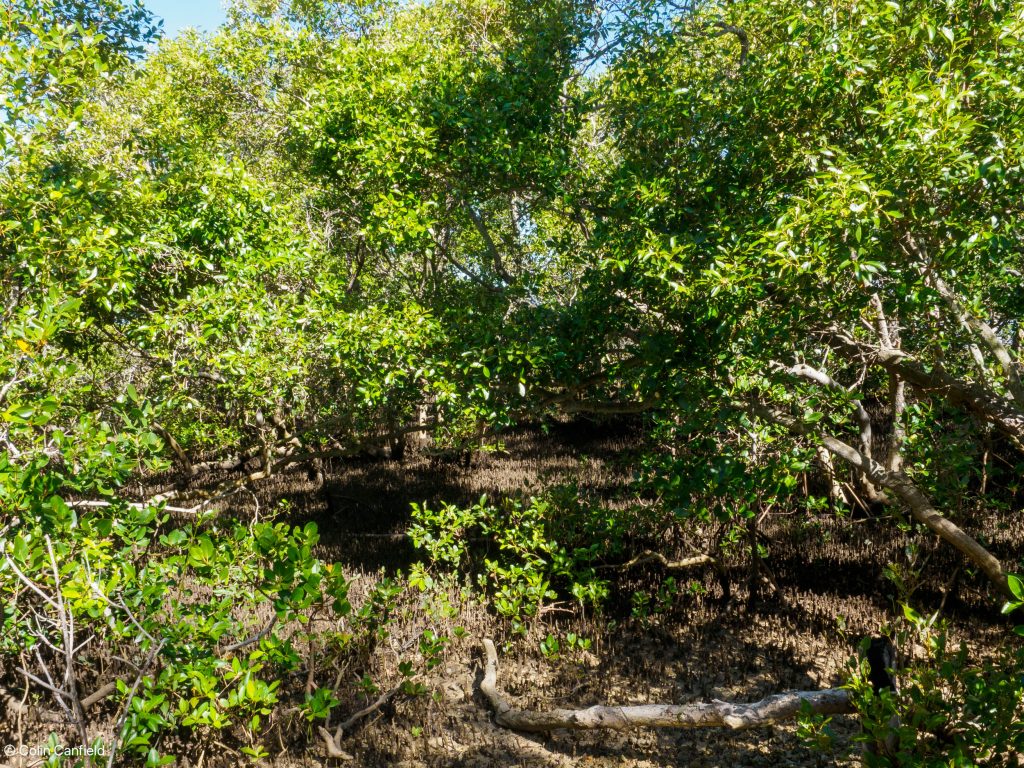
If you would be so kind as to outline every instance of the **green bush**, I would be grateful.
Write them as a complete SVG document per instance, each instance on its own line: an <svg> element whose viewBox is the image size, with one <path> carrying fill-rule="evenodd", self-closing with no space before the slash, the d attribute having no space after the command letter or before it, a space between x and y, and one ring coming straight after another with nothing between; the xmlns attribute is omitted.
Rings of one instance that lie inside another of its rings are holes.
<svg viewBox="0 0 1024 768"><path fill-rule="evenodd" d="M611 545L607 539L596 542L587 538L583 517L592 517L595 511L575 500L570 504L556 505L551 496L524 501L508 499L497 505L489 505L486 497L467 509L444 503L436 511L425 504L414 504L412 510L413 522L409 534L415 546L426 553L431 568L451 571L460 569L472 578L496 612L509 620L515 631L525 631L525 621L536 616L545 602L571 597L582 606L597 608L607 595L607 582L596 575L595 560ZM572 546L573 540L585 542L590 546ZM415 573L426 573L422 567Z"/></svg>
<svg viewBox="0 0 1024 768"><path fill-rule="evenodd" d="M861 740L874 747L865 750L866 763L875 766L1017 766L1024 749L1024 651L1019 642L1009 639L991 656L978 660L964 642L951 646L947 627L934 616L924 617L907 606L906 621L898 632L897 645L903 647L917 646L924 649L923 657L914 659L898 670L899 690L895 693L885 690L876 695L867 680L864 663L856 669L850 683L854 701L864 726ZM1012 579L1017 594L1024 597L1019 580ZM1020 601L1009 605L1020 607Z"/></svg>

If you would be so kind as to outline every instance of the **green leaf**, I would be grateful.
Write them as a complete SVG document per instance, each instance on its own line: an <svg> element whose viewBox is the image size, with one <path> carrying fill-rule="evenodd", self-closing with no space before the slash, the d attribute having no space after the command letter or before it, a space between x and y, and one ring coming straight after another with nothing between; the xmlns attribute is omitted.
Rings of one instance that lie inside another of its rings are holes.
<svg viewBox="0 0 1024 768"><path fill-rule="evenodd" d="M919 613L908 605L904 604L902 606L903 613L907 620L916 625L920 624L922 622L922 618Z"/></svg>
<svg viewBox="0 0 1024 768"><path fill-rule="evenodd" d="M1012 594L1020 601L1024 601L1024 581L1018 576L1010 573L1007 577L1009 588Z"/></svg>
<svg viewBox="0 0 1024 768"><path fill-rule="evenodd" d="M189 551L189 564L197 568L209 567L213 561L215 552L215 548L211 540L208 536L202 535L196 544L191 547Z"/></svg>
<svg viewBox="0 0 1024 768"><path fill-rule="evenodd" d="M29 544L23 536L19 534L13 539L13 557L20 563L24 563L28 560L30 552Z"/></svg>

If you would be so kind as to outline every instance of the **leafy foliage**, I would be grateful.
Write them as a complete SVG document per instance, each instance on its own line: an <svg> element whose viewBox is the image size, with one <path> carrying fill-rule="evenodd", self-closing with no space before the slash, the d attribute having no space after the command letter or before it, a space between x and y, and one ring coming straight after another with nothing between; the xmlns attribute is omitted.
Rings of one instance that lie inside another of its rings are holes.
<svg viewBox="0 0 1024 768"><path fill-rule="evenodd" d="M622 2L613 14L581 0L436 0L426 3L239 0L218 32L160 41L152 16L135 0L16 0L0 10L0 523L1 653L43 676L59 664L95 683L68 630L95 637L93 653L120 657L117 739L107 745L155 766L169 761L164 738L233 731L246 755L262 760L261 728L281 704L279 680L299 666L298 643L319 641L317 618L349 623L323 643L336 655L359 652L385 636L406 587L429 593L427 612L451 619L452 601L433 587L459 573L519 632L558 597L596 610L609 592L597 569L630 551L633 523L567 489L550 488L527 500L415 506L412 538L430 562L376 588L354 609L341 568L317 558L318 530L287 519L233 520L230 498L249 481L386 449L397 460L414 434L437 452L476 450L500 427L571 415L643 414L650 437L637 489L657 507L645 525L720 526L723 552L747 529L751 564L762 557L756 523L771 510L909 513L960 549L1016 609L1022 585L970 535L982 511L1010 525L1019 509L1024 438L1022 345L1022 6L1011 0L695 3ZM981 761L1019 742L1009 703L1020 680L937 644L909 692L901 749L909 756L938 754L919 726L947 716L958 759ZM335 690L311 686L299 711L307 725L327 721L341 704ZM654 597L637 592L633 612L643 621L675 601L680 584L669 578ZM441 660L448 637L436 625L418 633L423 670ZM175 472L175 489L150 496L135 488L160 472ZM551 635L540 648L549 658L585 642ZM401 660L404 692L422 694L416 664ZM860 694L864 710L885 718L898 705ZM971 724L998 709L991 736ZM209 470L235 476L197 488Z"/></svg>
<svg viewBox="0 0 1024 768"><path fill-rule="evenodd" d="M1010 764L1024 743L1024 731L1021 727L1021 704L1024 693L1024 658L1019 647L1005 645L996 657L980 663L972 661L966 643L954 648L949 646L946 629L936 622L936 616L925 617L906 607L907 622L900 634L909 642L918 640L926 654L901 671L902 684L898 694L885 690L876 695L858 669L853 678L852 687L857 705L863 716L865 741L886 746L869 754L868 763L874 765L949 765Z"/></svg>
<svg viewBox="0 0 1024 768"><path fill-rule="evenodd" d="M599 608L607 592L607 583L596 574L595 560L615 547L614 538L595 543L596 529L607 525L607 521L595 516L593 509L581 505L559 506L556 498L532 498L527 501L509 500L497 506L489 505L485 496L473 507L462 509L446 503L434 512L425 505L414 504L409 535L416 547L425 551L433 568L466 569L474 578L496 612L510 621L513 631L524 631L526 620L537 615L543 605L561 596L571 596L582 605ZM411 576L411 584L426 584L426 574L422 567Z"/></svg>

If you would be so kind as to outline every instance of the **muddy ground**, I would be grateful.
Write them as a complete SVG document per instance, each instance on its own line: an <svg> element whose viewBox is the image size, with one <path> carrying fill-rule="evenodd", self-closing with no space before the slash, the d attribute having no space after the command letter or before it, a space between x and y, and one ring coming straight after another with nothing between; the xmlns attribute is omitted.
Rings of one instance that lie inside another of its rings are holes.
<svg viewBox="0 0 1024 768"><path fill-rule="evenodd" d="M620 575L607 613L595 618L554 610L542 617L527 637L510 637L504 624L475 603L465 605L453 623L469 633L446 649L445 662L426 683L433 695L396 701L356 730L344 743L355 764L370 766L528 766L549 764L608 766L808 766L855 764L857 725L850 716L835 718L835 753L812 751L797 737L795 724L750 732L637 731L632 733L552 734L549 738L521 737L494 727L478 688L481 671L479 638L488 636L507 641L500 660L499 684L513 705L524 708L583 707L598 704L685 703L714 698L751 701L788 689L816 689L839 684L861 638L897 621L896 589L882 574L887 562L907 563L907 545L916 540L925 578L914 599L922 611L942 606L955 638L969 640L981 652L1001 634L1002 622L980 584L960 572L957 554L910 534L895 534L893 519L841 519L825 514L815 519L783 515L766 518L762 526L768 553L756 603L747 605L749 568L739 553L730 564L731 602L721 606L721 588L714 572L686 574L703 586L704 594L679 593L667 612L642 621L631 618L628 597L634 590L656 591L668 575L655 564ZM295 489L287 494L298 521L313 519L320 526L324 558L342 562L366 583L417 558L403 533L409 522L409 501L472 503L485 493L493 497L534 491L549 483L573 483L613 508L637 502L623 491L634 470L640 434L634 427L578 423L505 434L502 451L475 456L471 465L413 457L404 463L368 461L333 466L321 488ZM716 530L684 532L669 516L657 541L635 542L637 552L652 546L672 558L712 546ZM576 633L593 641L591 650L548 659L539 644L548 633ZM1014 560L1024 554L1024 531L982 526L995 551ZM404 647L423 627L422 617L411 611L405 627L393 627L392 647ZM296 755L285 743L278 764L321 765L319 745L312 743L310 753Z"/></svg>
<svg viewBox="0 0 1024 768"><path fill-rule="evenodd" d="M824 512L818 517L768 514L761 526L766 553L756 601L749 602L749 566L740 550L728 561L731 600L723 605L720 580L711 569L676 576L685 587L660 613L641 620L631 616L630 595L637 590L657 591L668 575L657 563L628 570L613 578L613 597L602 616L586 615L560 604L540 616L526 636L511 636L508 626L475 601L460 603L456 589L450 594L458 615L426 618L416 593L406 591L395 610L389 636L353 660L332 659L328 648L310 649L313 668L282 684L282 700L300 702L308 685L338 685L342 719L373 700L359 692L358 679L369 674L383 691L398 682L397 660L415 654L416 640L425 628L453 637L436 668L419 678L427 692L417 697L399 696L354 727L341 744L356 766L664 766L814 766L856 764L858 724L849 716L834 719L835 752L810 750L790 724L750 732L653 730L522 737L494 726L478 687L481 676L480 637L492 637L499 643L499 685L513 705L523 708L584 707L596 704L687 703L715 698L749 702L786 689L814 689L839 685L860 639L897 620L894 586L882 574L887 562L906 563L908 545L916 541L925 581L913 598L921 610L942 609L956 639L967 640L979 654L990 648L1005 626L982 584L963 571L955 552L896 529L892 518L839 519ZM409 566L418 557L406 538L410 502L473 502L485 493L492 497L529 493L551 483L575 483L583 493L615 509L657 500L629 498L624 490L633 472L640 433L635 426L575 423L502 435L502 450L476 456L468 467L456 458L409 456L403 463L369 458L328 464L321 478L300 474L277 477L233 498L230 511L241 516L268 515L282 499L288 503L287 519L299 524L315 520L321 533L320 557L342 564L353 583L351 601L357 606L375 582ZM272 757L260 764L283 766L329 765L313 726L296 718L286 707L263 728ZM655 547L671 559L711 548L718 530L685 530L669 515L659 531L633 543L636 552ZM982 532L994 551L1012 562L1024 555L1024 529L998 527L982 520L971 532ZM182 744L179 763L193 767L248 763L230 742L195 751ZM539 645L548 633L591 638L592 648L546 658Z"/></svg>

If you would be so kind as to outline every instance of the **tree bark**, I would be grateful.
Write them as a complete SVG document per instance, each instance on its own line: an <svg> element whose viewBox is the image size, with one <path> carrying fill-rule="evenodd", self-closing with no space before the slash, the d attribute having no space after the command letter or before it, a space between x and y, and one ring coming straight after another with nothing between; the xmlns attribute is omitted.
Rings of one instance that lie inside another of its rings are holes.
<svg viewBox="0 0 1024 768"><path fill-rule="evenodd" d="M842 486L839 481L831 455L823 446L818 446L816 450L816 454L823 471L825 478L829 485L829 498L831 502L852 503L847 498Z"/></svg>
<svg viewBox="0 0 1024 768"><path fill-rule="evenodd" d="M1003 596L1013 599L1008 583L1007 576L999 560L956 525L940 514L933 506L929 499L905 473L887 470L880 464L849 445L829 435L823 435L820 439L825 448L835 455L839 456L872 479L877 484L889 489L906 505L914 519L923 524L962 553L982 570Z"/></svg>
<svg viewBox="0 0 1024 768"><path fill-rule="evenodd" d="M972 562L981 569L1001 594L1008 599L1014 599L1009 589L1007 575L998 559L956 525L943 516L935 509L927 495L904 473L888 470L880 464L848 444L831 435L818 433L805 423L761 404L755 404L749 409L762 418L785 427L795 434L807 436L817 440L823 447L869 477L876 484L889 490L906 505L914 519L923 524L962 553Z"/></svg>
<svg viewBox="0 0 1024 768"><path fill-rule="evenodd" d="M892 413L892 426L888 441L886 460L886 469L891 472L898 472L902 470L903 462L903 448L906 438L904 423L904 414L906 407L905 382L896 374L890 372L890 406Z"/></svg>
<svg viewBox="0 0 1024 768"><path fill-rule="evenodd" d="M779 366L784 371L794 377L808 380L826 387L842 392L849 392L846 388L826 373L804 363L800 363L791 367ZM861 452L867 457L872 458L874 436L871 418L860 399L854 399L850 401L854 408L860 431ZM868 476L863 473L859 475L864 493L871 502L883 502L883 496L871 481Z"/></svg>
<svg viewBox="0 0 1024 768"><path fill-rule="evenodd" d="M831 346L848 359L866 361L880 365L889 372L922 391L940 394L954 405L961 405L991 423L1012 441L1019 449L1024 450L1024 412L1017 407L1013 401L994 392L984 385L959 379L937 365L930 370L900 349L879 347L858 341L845 332L835 330L830 335Z"/></svg>
<svg viewBox="0 0 1024 768"><path fill-rule="evenodd" d="M965 328L975 333L982 341L999 363L1006 377L1006 385L1014 401L1019 405L1024 403L1024 384L1021 379L1020 365L989 324L969 311L964 309L955 293L944 280L933 273L932 281L938 292L942 295Z"/></svg>

